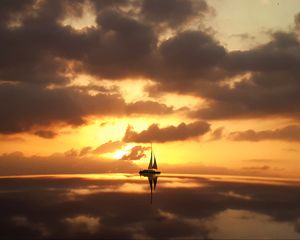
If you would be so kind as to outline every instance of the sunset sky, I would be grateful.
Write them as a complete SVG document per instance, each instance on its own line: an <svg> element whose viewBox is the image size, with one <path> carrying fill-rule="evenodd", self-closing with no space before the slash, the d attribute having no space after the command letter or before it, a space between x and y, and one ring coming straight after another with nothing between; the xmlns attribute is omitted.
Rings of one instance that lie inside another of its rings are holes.
<svg viewBox="0 0 300 240"><path fill-rule="evenodd" d="M167 172L286 177L300 177L300 1L296 0L106 0L93 1L77 0L5 0L0 2L0 175L62 173L133 172L147 167L150 153L149 148L152 141L160 171Z"/></svg>

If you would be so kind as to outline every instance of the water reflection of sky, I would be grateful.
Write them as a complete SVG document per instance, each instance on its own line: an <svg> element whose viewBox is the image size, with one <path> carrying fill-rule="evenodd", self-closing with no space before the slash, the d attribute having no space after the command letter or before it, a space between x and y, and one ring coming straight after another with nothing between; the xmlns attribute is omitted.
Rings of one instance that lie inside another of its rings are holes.
<svg viewBox="0 0 300 240"><path fill-rule="evenodd" d="M199 239L203 238L222 239L255 239L259 238L300 239L300 185L298 181L293 180L253 178L188 175L163 175L158 178L157 186L153 196L153 203L150 205L150 186L147 178L134 175L111 174L109 175L75 175L41 176L32 177L28 176L4 178L0 178L0 201L1 207L0 224L0 237L9 239L18 238L66 239L70 238L135 239Z"/></svg>

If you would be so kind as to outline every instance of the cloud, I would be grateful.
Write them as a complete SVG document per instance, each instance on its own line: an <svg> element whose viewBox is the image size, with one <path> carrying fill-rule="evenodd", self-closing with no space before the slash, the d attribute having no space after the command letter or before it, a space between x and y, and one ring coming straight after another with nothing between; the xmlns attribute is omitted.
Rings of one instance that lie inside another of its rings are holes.
<svg viewBox="0 0 300 240"><path fill-rule="evenodd" d="M94 173L117 172L135 172L139 169L135 164L130 161L124 161L108 159L101 158L93 156L88 157L86 156L79 156L78 151L73 149L65 153L57 153L47 156L25 156L20 152L11 153L5 154L0 155L0 175L16 175L39 174L52 174L75 173Z"/></svg>
<svg viewBox="0 0 300 240"><path fill-rule="evenodd" d="M122 156L121 160L139 160L147 155L144 152L149 149L149 147L145 147L138 145L139 146L134 146L130 151L129 153L124 155L125 156Z"/></svg>
<svg viewBox="0 0 300 240"><path fill-rule="evenodd" d="M173 107L167 106L167 105L152 101L137 101L139 102L129 103L127 106L127 110L128 114L134 113L143 114L158 114L156 115L163 114L169 114L174 112Z"/></svg>
<svg viewBox="0 0 300 240"><path fill-rule="evenodd" d="M226 54L225 48L218 43L214 38L207 33L202 31L184 31L163 42L158 49L161 57L161 60L158 73L154 73L153 78L159 83L161 88L167 91L186 92L193 92L196 86L199 86L199 83L216 80L220 70L219 66Z"/></svg>
<svg viewBox="0 0 300 240"><path fill-rule="evenodd" d="M19 24L15 27L10 27L7 21L3 20L0 25L0 33L1 37L0 44L3 49L0 59L0 80L13 81L31 82L43 84L52 83L61 83L68 81L68 77L64 76L65 71L68 69L65 65L64 59L58 54L58 50L68 49L67 46L74 46L74 42L71 36L75 36L77 34L69 28L63 28L58 24L58 20L66 11L66 7L67 1L46 1L38 3L37 1L25 1L20 4L19 1L2 2L0 8L4 7L7 11L6 15L14 22ZM9 7L13 5L20 6L17 13L14 11L18 7Z"/></svg>
<svg viewBox="0 0 300 240"><path fill-rule="evenodd" d="M39 233L42 237L46 237L49 236L49 232L45 225L43 224L38 222L38 223L31 221L29 221L27 217L23 216L14 216L11 219L13 223L14 222L15 225L23 228L27 228L34 232Z"/></svg>
<svg viewBox="0 0 300 240"><path fill-rule="evenodd" d="M92 147L88 146L83 148L82 148L79 153L79 156L84 156L88 154L92 151Z"/></svg>
<svg viewBox="0 0 300 240"><path fill-rule="evenodd" d="M267 165L262 165L264 166L257 166L245 167L242 169L253 171L251 170L257 171L255 170L261 171L265 171L270 169L271 167Z"/></svg>
<svg viewBox="0 0 300 240"><path fill-rule="evenodd" d="M157 24L165 24L172 27L175 27L186 23L194 17L201 16L209 12L209 8L205 0L201 0L197 1L189 0L166 0L162 1L158 0L145 0L142 4L141 12L145 19L149 21L153 22Z"/></svg>
<svg viewBox="0 0 300 240"><path fill-rule="evenodd" d="M100 226L100 219L99 217L95 217L82 215L77 215L79 216L65 218L63 221L67 226L71 232L76 233L83 233L94 234L99 230Z"/></svg>
<svg viewBox="0 0 300 240"><path fill-rule="evenodd" d="M297 13L294 18L295 28L297 31L300 31L300 13Z"/></svg>
<svg viewBox="0 0 300 240"><path fill-rule="evenodd" d="M29 132L38 127L39 129L33 132L38 136L46 138L51 138L55 137L54 131L41 129L41 127L50 127L56 124L67 124L73 126L79 126L86 123L89 116L96 116L100 117L107 116L124 116L130 114L167 114L172 113L173 108L162 104L151 101L145 102L137 102L127 104L119 94L99 93L93 96L84 91L66 87L62 88L49 89L39 85L17 84L0 84L0 107L1 115L6 117L0 118L0 133L5 134L11 134L23 132Z"/></svg>
<svg viewBox="0 0 300 240"><path fill-rule="evenodd" d="M38 85L32 86L20 84L15 85L9 84L0 84L0 103L1 115L6 117L0 119L1 124L0 133L8 134L29 131L35 126L47 126L52 124L63 123L78 126L85 123L85 117L89 115L118 115L123 111L124 101L120 96L114 95L98 94L94 96L89 95L70 88L47 89Z"/></svg>
<svg viewBox="0 0 300 240"><path fill-rule="evenodd" d="M68 156L75 157L79 156L80 157L84 157L88 155L97 156L102 154L115 152L122 149L126 144L125 142L119 141L113 141L109 140L111 141L106 142L95 148L90 147L90 146L82 148L79 152L73 149L70 150L65 153ZM144 147L139 145L135 145L137 146L132 147L127 154L123 155L121 159L119 160L139 160L144 157L146 156L145 151L149 149L149 147Z"/></svg>
<svg viewBox="0 0 300 240"><path fill-rule="evenodd" d="M237 51L229 53L223 63L225 69L233 74L240 74L241 76L239 81L230 85L207 85L198 90L198 94L207 100L207 105L191 113L191 117L197 117L207 119L253 118L269 117L273 116L299 118L300 114L298 106L300 102L299 94L300 88L298 77L300 66L300 43L295 34L291 32L274 32L271 41L267 43L247 51ZM245 73L252 73L244 77Z"/></svg>
<svg viewBox="0 0 300 240"><path fill-rule="evenodd" d="M119 141L113 141L109 140L111 141L106 142L95 148L94 148L90 146L84 147L79 151L80 150L71 149L63 154L67 157L82 157L93 156L97 156L108 153L112 153L122 149L126 144L125 142ZM139 160L144 157L146 156L145 151L149 149L149 147L145 147L140 145L136 145L129 150L127 154L123 155L120 160Z"/></svg>
<svg viewBox="0 0 300 240"><path fill-rule="evenodd" d="M125 143L121 141L111 141L111 140L99 146L93 150L93 153L96 154L102 154L116 151L117 150L124 146Z"/></svg>
<svg viewBox="0 0 300 240"><path fill-rule="evenodd" d="M254 41L255 40L255 36L251 35L247 33L242 33L240 34L233 34L229 37L233 37L240 38L242 40Z"/></svg>
<svg viewBox="0 0 300 240"><path fill-rule="evenodd" d="M272 72L289 71L298 72L299 67L300 63L300 57L298 54L300 47L299 41L296 34L292 32L276 32L272 34L272 40L268 43L257 47L247 51L235 51L230 53L226 62L228 68L233 69L240 71L249 71Z"/></svg>
<svg viewBox="0 0 300 240"><path fill-rule="evenodd" d="M276 130L255 131L254 130L240 131L230 133L229 137L231 140L238 141L256 141L271 140L292 141L300 141L300 127L297 125L290 125L283 128L275 129Z"/></svg>
<svg viewBox="0 0 300 240"><path fill-rule="evenodd" d="M124 136L123 141L128 142L138 142L142 143L157 142L161 142L180 141L195 138L203 135L209 131L210 125L206 122L200 121L190 123L188 124L182 123L177 126L168 126L161 128L156 124L153 124L143 131L139 133L134 131L132 127L129 125Z"/></svg>
<svg viewBox="0 0 300 240"><path fill-rule="evenodd" d="M23 1L17 4L15 0L8 3L0 1L0 44L2 51L0 57L0 82L13 82L13 86L1 85L0 92L7 91L12 95L20 93L20 97L15 100L5 96L7 121L1 120L0 133L13 133L29 131L36 125L46 125L59 122L72 125L79 125L85 123L85 117L91 115L113 115L141 113L148 114L147 107L157 114L173 112L171 107L148 101L126 104L122 98L113 94L90 96L81 92L64 88L74 76L84 73L99 79L108 79L112 81L120 81L124 79L148 78L157 84L153 86L157 92L173 92L192 95L204 99L206 105L192 112L189 116L198 119L256 118L274 116L299 118L299 94L300 44L296 30L299 20L299 13L295 18L295 29L286 32L280 31L272 32L270 41L246 51L228 51L215 37L210 31L203 29L199 30L191 29L187 23L193 19L201 20L202 15L210 11L206 1L181 0L165 1L152 0L134 1L125 0L81 1L54 0L48 1ZM95 17L96 23L79 31L69 25L61 24L65 18L75 16L80 17L86 4L90 4L91 10L90 14ZM34 113L32 108L26 105L38 94L45 109L50 108L49 113L38 114L42 112L41 103L29 104L37 107L38 112ZM173 28L172 34L168 39L162 38L161 25ZM56 99L62 99L62 110L56 109L49 102L57 103ZM19 114L7 109L14 109L20 104L23 109ZM62 88L50 91L49 86L53 84ZM82 100L80 104L75 100L78 96ZM24 86L34 89L31 93ZM87 102L87 106L82 107L82 102ZM26 119L20 117L23 111ZM107 101L111 108L106 108ZM232 78L239 80L233 83ZM21 87L25 92L19 92Z"/></svg>
<svg viewBox="0 0 300 240"><path fill-rule="evenodd" d="M43 138L50 139L55 138L53 137L57 136L57 133L52 131L44 130L40 130L33 133L38 136Z"/></svg>
<svg viewBox="0 0 300 240"><path fill-rule="evenodd" d="M152 49L156 42L156 37L151 27L141 21L136 20L119 11L113 4L108 8L104 8L96 13L97 26L90 28L86 28L85 31L78 31L70 26L63 26L60 22L66 17L71 14L80 15L84 6L89 1L60 1L54 0L40 2L34 1L37 6L34 13L26 15L28 11L24 6L20 11L27 16L18 27L11 28L3 21L0 25L0 33L1 37L0 44L3 49L0 59L0 79L7 81L17 81L43 84L56 83L62 84L67 82L70 78L65 74L73 71L80 72L87 72L98 77L105 78L123 78L143 75L145 62L151 53ZM5 15L14 15L14 8L6 8L10 12ZM70 60L77 64L75 68L70 69ZM2 6L7 3L1 3ZM17 54L18 58L14 58Z"/></svg>
<svg viewBox="0 0 300 240"><path fill-rule="evenodd" d="M224 127L220 127L211 132L210 141L219 140L223 137L224 133L223 134L224 130Z"/></svg>

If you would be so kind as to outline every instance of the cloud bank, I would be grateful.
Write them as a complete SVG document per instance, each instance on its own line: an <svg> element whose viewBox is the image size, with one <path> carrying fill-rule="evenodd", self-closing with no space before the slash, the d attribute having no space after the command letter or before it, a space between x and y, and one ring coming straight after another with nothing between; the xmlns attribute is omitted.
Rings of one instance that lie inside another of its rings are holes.
<svg viewBox="0 0 300 240"><path fill-rule="evenodd" d="M177 126L172 126L172 125L160 128L157 124L153 124L143 131L139 133L134 131L132 127L129 125L124 136L123 141L128 142L148 143L151 142L159 142L161 143L175 141L181 141L190 139L202 136L210 130L210 125L206 122L200 121L187 124L186 123L182 123Z"/></svg>

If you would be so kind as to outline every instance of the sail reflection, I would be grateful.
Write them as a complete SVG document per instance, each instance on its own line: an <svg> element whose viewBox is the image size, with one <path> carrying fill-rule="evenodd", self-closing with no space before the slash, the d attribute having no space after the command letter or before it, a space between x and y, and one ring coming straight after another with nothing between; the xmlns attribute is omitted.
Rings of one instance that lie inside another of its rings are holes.
<svg viewBox="0 0 300 240"><path fill-rule="evenodd" d="M146 173L141 173L140 176L147 177L148 179L148 180L150 187L150 202L152 205L153 193L156 189L157 184L158 174Z"/></svg>
<svg viewBox="0 0 300 240"><path fill-rule="evenodd" d="M152 200L153 196L152 198L153 194L153 191L155 191L157 183L158 176L154 175L150 176L148 176L148 180L150 185L150 192L151 198L150 202L152 205Z"/></svg>

